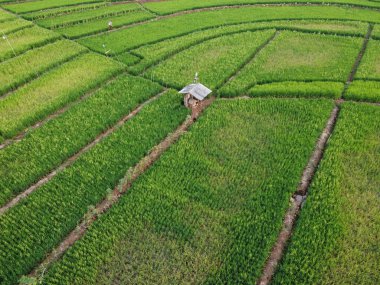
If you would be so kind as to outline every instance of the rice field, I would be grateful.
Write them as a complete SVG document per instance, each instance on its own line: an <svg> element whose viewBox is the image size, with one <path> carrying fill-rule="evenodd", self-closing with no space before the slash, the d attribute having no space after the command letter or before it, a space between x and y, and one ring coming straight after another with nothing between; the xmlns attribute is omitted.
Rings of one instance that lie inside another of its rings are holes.
<svg viewBox="0 0 380 285"><path fill-rule="evenodd" d="M380 2L372 0L293 1L219 0L114 1L92 0L0 0L0 284L255 284L380 284L380 230L379 188L380 182ZM212 91L201 101L202 90L193 90L185 97L178 92L190 83L201 83ZM191 97L190 106L183 99Z"/></svg>

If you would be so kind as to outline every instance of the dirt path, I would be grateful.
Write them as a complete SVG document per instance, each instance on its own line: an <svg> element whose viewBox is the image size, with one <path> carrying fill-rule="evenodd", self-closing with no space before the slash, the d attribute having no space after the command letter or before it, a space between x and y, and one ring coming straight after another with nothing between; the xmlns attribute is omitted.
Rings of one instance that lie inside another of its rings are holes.
<svg viewBox="0 0 380 285"><path fill-rule="evenodd" d="M284 253L285 247L291 236L296 220L300 213L302 204L307 197L307 192L319 164L323 156L323 153L329 138L333 132L339 112L339 107L335 106L331 113L324 130L318 140L314 151L303 173L297 190L290 201L290 205L285 216L282 229L274 246L271 251L270 255L263 270L261 277L257 283L259 285L265 285L269 284Z"/></svg>
<svg viewBox="0 0 380 285"><path fill-rule="evenodd" d="M216 99L214 97L204 101L195 108L192 113L174 132L170 134L160 143L154 147L150 153L140 160L140 162L128 171L123 183L114 188L113 192L93 209L89 210L82 222L77 227L77 228L70 232L58 247L57 247L46 257L44 261L29 274L29 277L36 277L40 278L49 266L56 261L78 240L84 235L91 224L102 214L111 208L132 185L134 181L159 159L161 155L187 131L190 126L194 123L204 110Z"/></svg>
<svg viewBox="0 0 380 285"><path fill-rule="evenodd" d="M81 149L75 154L69 158L59 166L40 180L18 195L6 204L0 208L0 215L4 214L8 210L18 204L21 200L25 198L35 191L40 187L48 182L61 171L71 165L83 154L92 148L102 140L107 137L117 129L121 127L125 123L136 115L141 111L143 107L162 96L162 95L168 91L165 89L164 91L154 96L148 100L141 104L131 112L118 121L115 125L111 127L99 135L90 143Z"/></svg>

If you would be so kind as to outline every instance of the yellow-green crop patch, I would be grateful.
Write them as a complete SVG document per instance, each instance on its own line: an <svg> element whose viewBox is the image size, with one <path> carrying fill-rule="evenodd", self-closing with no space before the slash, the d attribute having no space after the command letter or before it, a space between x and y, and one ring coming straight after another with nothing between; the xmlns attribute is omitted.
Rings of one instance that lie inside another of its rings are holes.
<svg viewBox="0 0 380 285"><path fill-rule="evenodd" d="M0 8L0 22L3 22L15 19L15 16L8 12L3 10L3 9Z"/></svg>
<svg viewBox="0 0 380 285"><path fill-rule="evenodd" d="M330 140L322 161L311 187L309 196L303 208L284 259L276 276L274 284L380 284L379 264L380 256L380 211L379 207L380 183L380 126L379 122L380 114L380 107L354 103L344 103L333 135Z"/></svg>
<svg viewBox="0 0 380 285"><path fill-rule="evenodd" d="M372 34L373 37L380 40L380 25L378 24L376 26L375 24Z"/></svg>
<svg viewBox="0 0 380 285"><path fill-rule="evenodd" d="M117 16L110 16L106 18L92 20L84 23L69 26L56 29L55 31L64 35L72 39L106 31L108 30L108 22L112 21L113 28L117 28L126 25L150 19L154 17L153 15L145 11L141 10L136 10Z"/></svg>
<svg viewBox="0 0 380 285"><path fill-rule="evenodd" d="M179 89L191 82L197 71L202 77L202 82L214 89L220 86L242 66L258 48L274 34L275 30L268 30L264 31L239 33L228 36L224 36L206 41L175 55L144 73L145 77L157 80L163 84Z"/></svg>
<svg viewBox="0 0 380 285"><path fill-rule="evenodd" d="M279 35L247 65L242 69L240 73L221 90L221 94L229 96L243 93L257 83L260 84L285 81L328 81L345 82L351 71L353 65L362 45L363 39L350 37L342 37L327 35L314 35L296 32L281 31Z"/></svg>
<svg viewBox="0 0 380 285"><path fill-rule="evenodd" d="M283 29L296 29L311 32L342 33L342 34L363 35L366 33L368 26L366 23L357 22L322 21L266 21L262 22L248 23L243 24L229 25L194 32L184 36L176 37L153 44L143 46L137 49L130 51L142 59L140 60L130 62L128 58L126 59L125 63L132 66L128 67L130 71L136 74L140 73L145 69L154 64L184 49L188 48L205 40L222 35L241 31L270 28ZM114 57L122 61L123 57L121 54Z"/></svg>
<svg viewBox="0 0 380 285"><path fill-rule="evenodd" d="M247 92L247 95L254 97L293 97L316 98L321 97L330 98L334 98L336 99L340 97L343 91L344 83L338 82L318 81L308 82L304 82L287 81L283 82L278 82L266 84L256 85ZM239 95L235 93L231 95Z"/></svg>
<svg viewBox="0 0 380 285"><path fill-rule="evenodd" d="M22 29L26 27L29 27L33 25L33 23L19 18L15 18L15 19L8 21L4 22L0 22L0 33L7 35L10 33L15 32Z"/></svg>
<svg viewBox="0 0 380 285"><path fill-rule="evenodd" d="M59 38L59 34L53 32L36 26L31 27L23 29L8 35L5 35L6 39L0 37L0 62L19 54L24 52L32 48L41 46L45 44L53 41Z"/></svg>
<svg viewBox="0 0 380 285"><path fill-rule="evenodd" d="M88 51L89 50L75 43L64 40L49 44L42 47L30 50L19 56L10 59L4 62L0 63L0 95L1 95L10 90L15 88L33 78L37 77L42 73L51 68L71 59L81 53Z"/></svg>
<svg viewBox="0 0 380 285"><path fill-rule="evenodd" d="M354 80L354 81L349 87L345 95L343 96L347 99L352 100L362 101L375 102L380 102L380 81L360 80Z"/></svg>
<svg viewBox="0 0 380 285"><path fill-rule="evenodd" d="M19 89L15 92L0 100L0 133L5 138L9 138L15 135L20 131L46 116L50 113L63 106L69 102L78 98L86 91L96 86L122 69L121 65L107 58L90 53L82 55L44 75Z"/></svg>
<svg viewBox="0 0 380 285"><path fill-rule="evenodd" d="M355 77L355 79L364 80L379 80L380 82L380 40L369 40L368 45L364 55L362 59Z"/></svg>

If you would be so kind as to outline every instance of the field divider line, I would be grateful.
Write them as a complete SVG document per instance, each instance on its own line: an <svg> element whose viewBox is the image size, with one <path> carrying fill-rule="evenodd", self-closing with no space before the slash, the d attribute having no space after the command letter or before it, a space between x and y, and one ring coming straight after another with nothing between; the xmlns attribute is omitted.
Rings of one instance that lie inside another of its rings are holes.
<svg viewBox="0 0 380 285"><path fill-rule="evenodd" d="M9 91L1 95L0 96L0 101L11 95L13 93L20 89L34 80L60 67L60 65L70 62L82 55L90 52L90 50L86 49L84 49L78 53L71 56L67 58L57 62L46 68L46 69L34 74L33 74L27 78L24 82L16 86Z"/></svg>
<svg viewBox="0 0 380 285"><path fill-rule="evenodd" d="M295 227L295 223L300 213L303 204L307 197L309 187L322 158L329 139L335 127L340 110L339 105L335 105L331 113L326 125L317 142L313 153L309 160L307 165L303 172L301 179L296 191L290 199L290 205L285 215L282 228L276 242L273 247L264 267L260 278L256 284L259 285L269 285L276 271L277 267L283 256L287 244Z"/></svg>
<svg viewBox="0 0 380 285"><path fill-rule="evenodd" d="M164 91L160 92L143 103L139 105L132 111L127 115L122 118L115 124L100 134L91 142L82 148L77 152L66 160L52 171L37 182L19 194L11 200L6 204L0 208L0 215L4 214L7 211L16 205L22 200L31 194L43 185L50 181L50 180L60 172L71 165L83 154L88 151L101 141L110 135L119 128L136 115L147 105L153 101L157 99L167 92L167 89L164 89Z"/></svg>
<svg viewBox="0 0 380 285"><path fill-rule="evenodd" d="M371 10L380 11L380 7L376 8L365 7L361 6L337 4L324 2L325 3L272 3L262 4L264 3L256 4L245 4L229 5L215 6L200 8L185 10L172 13L159 15L155 18L129 24L116 28L111 31L104 31L97 33L92 34L77 38L75 39L82 39L94 36L102 35L107 33L111 33L130 28L136 26L145 24L154 21L190 14L207 11L214 11L228 9L234 9L250 7L281 7L285 6L294 7L304 7L302 6L311 7L319 7L317 6L326 7L332 7L330 6L338 7L342 7L346 8ZM297 20L309 20L300 18ZM281 20L280 18L275 20ZM334 20L340 20L339 18Z"/></svg>
<svg viewBox="0 0 380 285"><path fill-rule="evenodd" d="M66 105L52 113L47 116L33 125L28 127L12 138L4 140L0 145L0 151L5 148L14 143L22 140L29 132L42 126L51 120L66 112L69 109L90 97L106 85L110 84L113 81L121 74L115 74L109 78L105 81L101 83L97 86L92 88L86 92L82 96L75 100L66 104Z"/></svg>
<svg viewBox="0 0 380 285"><path fill-rule="evenodd" d="M208 106L212 104L216 97L212 97L205 100L194 109L192 111L192 115L187 117L187 119L173 132L168 134L164 140L151 149L152 150L133 167L128 170L125 177L120 184L116 186L112 192L102 201L93 208L88 211L84 216L83 220L79 223L77 227L68 234L56 248L51 251L41 263L30 272L28 276L34 278L42 278L45 271L50 267L52 263L58 260L73 244L84 236L91 224L114 205L132 186L134 182L160 158L163 153L171 147L171 145L178 141L179 139L197 119Z"/></svg>
<svg viewBox="0 0 380 285"><path fill-rule="evenodd" d="M372 33L374 26L371 22L368 26L368 29L366 34L364 38L362 46L351 70L342 92L341 99L343 99L349 87L353 81L357 72L359 66L367 48L368 43Z"/></svg>
<svg viewBox="0 0 380 285"><path fill-rule="evenodd" d="M219 90L231 81L235 79L242 71L245 67L251 63L260 53L263 49L269 45L280 33L280 31L278 30L276 30L271 37L270 37L262 44L257 48L254 51L246 61L242 65L238 67L234 73L217 88ZM247 91L250 88L246 88Z"/></svg>

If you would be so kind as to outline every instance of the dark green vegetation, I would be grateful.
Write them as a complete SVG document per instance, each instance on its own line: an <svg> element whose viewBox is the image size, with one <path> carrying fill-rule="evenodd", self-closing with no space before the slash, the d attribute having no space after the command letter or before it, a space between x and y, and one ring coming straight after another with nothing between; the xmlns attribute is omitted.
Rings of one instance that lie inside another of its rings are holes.
<svg viewBox="0 0 380 285"><path fill-rule="evenodd" d="M239 283L246 284L259 277L265 259L277 236L290 196L299 182L299 176L332 109L332 103L328 101L263 100L249 100L219 101L214 103L184 137L164 155L156 165L133 186L117 205L95 223L84 239L74 246L62 261L53 267L45 282L51 284L113 284L118 280L124 284L136 284L143 280L147 283L164 284L205 283L212 284Z"/></svg>
<svg viewBox="0 0 380 285"><path fill-rule="evenodd" d="M350 86L345 96L346 99L362 101L376 102L380 102L380 81L369 81L355 80Z"/></svg>
<svg viewBox="0 0 380 285"><path fill-rule="evenodd" d="M321 167L317 173L295 232L273 282L277 284L379 284L379 215L377 186L379 182L380 24L380 2L376 0L285 1L263 0L172 0L142 3L94 0L36 0L22 1L0 0L0 284L17 284L20 278L38 267L43 273L42 284L255 284L262 274L266 261L279 234L290 197L296 190L307 162L335 103L342 109ZM38 266L71 233L77 233L77 225L91 217L94 209L110 201L110 191L130 174L131 167L140 168L147 160L142 158L169 148L107 211L104 212L62 257L45 268ZM156 146L185 121L181 128L192 122L176 91L193 81L195 72L199 72L200 82L211 88L215 99L186 134L178 130L165 141L166 147ZM176 89L161 95L165 86ZM108 32L110 20L114 27Z"/></svg>
<svg viewBox="0 0 380 285"><path fill-rule="evenodd" d="M310 195L303 209L294 234L274 283L276 284L379 284L380 278L378 273L380 256L380 214L379 210L380 180L380 108L376 106L360 105L356 103L343 103L338 122L310 191Z"/></svg>

